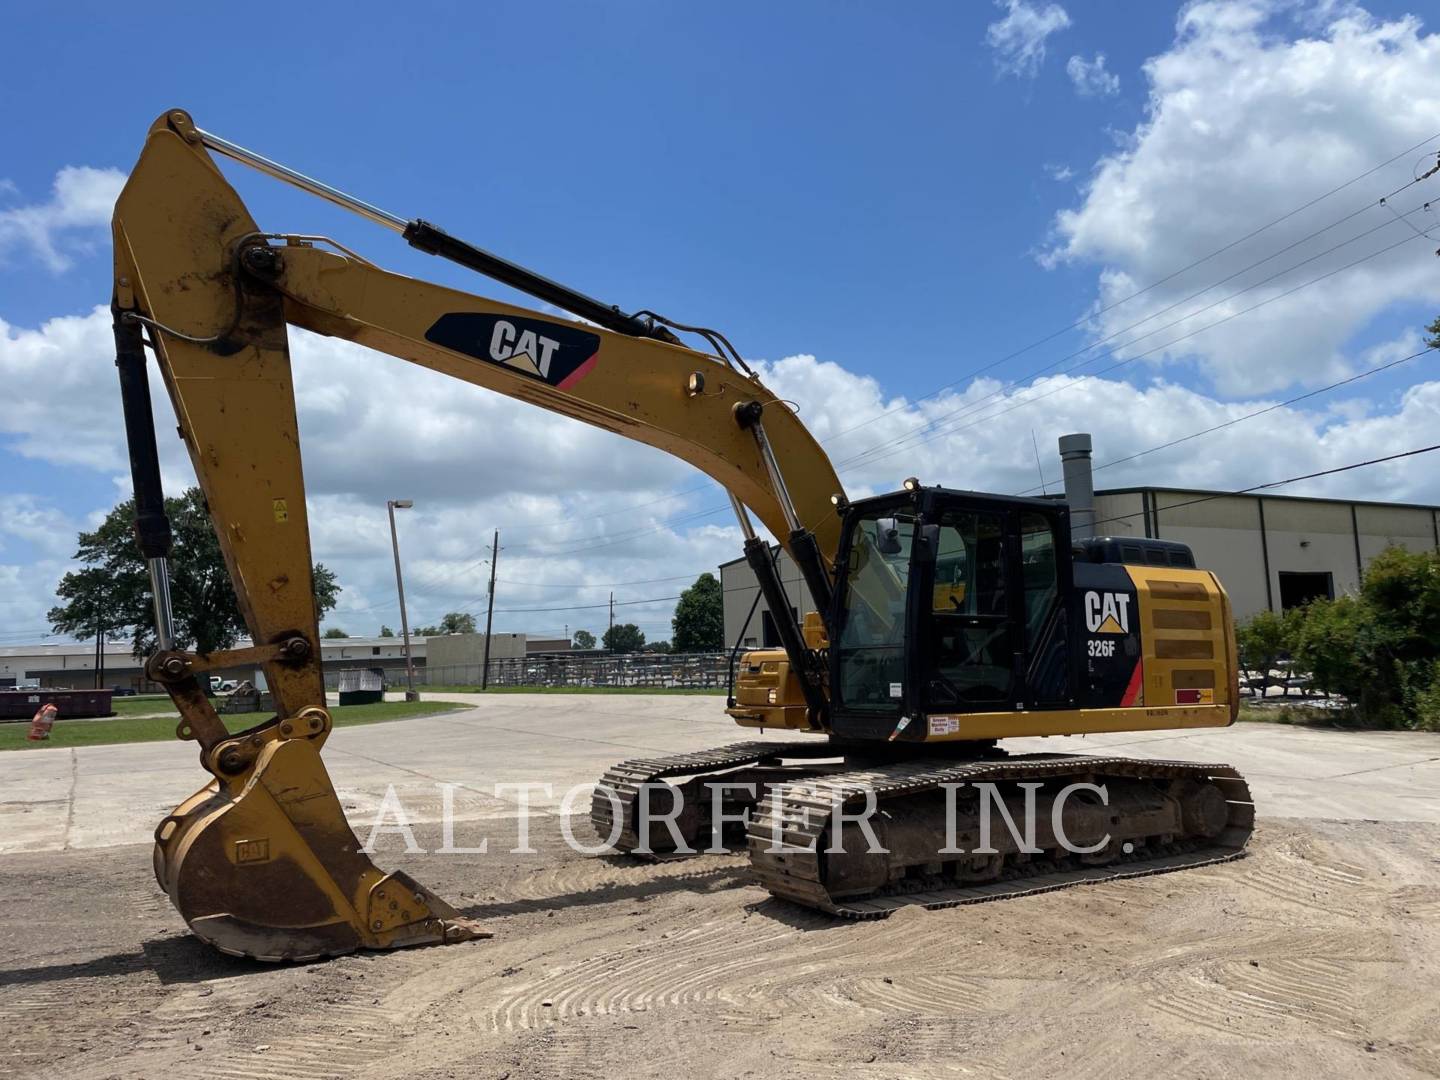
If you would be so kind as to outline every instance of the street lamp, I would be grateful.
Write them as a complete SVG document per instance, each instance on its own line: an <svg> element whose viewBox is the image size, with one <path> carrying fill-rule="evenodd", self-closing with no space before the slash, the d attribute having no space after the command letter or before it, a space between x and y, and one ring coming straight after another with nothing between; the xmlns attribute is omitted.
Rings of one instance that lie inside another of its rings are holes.
<svg viewBox="0 0 1440 1080"><path fill-rule="evenodd" d="M414 685L414 672L409 635L397 534L394 511L398 509L408 509L413 507L413 500L387 500L387 509L391 534L403 637L403 648L406 664L407 686L405 700L411 702L420 700Z"/></svg>

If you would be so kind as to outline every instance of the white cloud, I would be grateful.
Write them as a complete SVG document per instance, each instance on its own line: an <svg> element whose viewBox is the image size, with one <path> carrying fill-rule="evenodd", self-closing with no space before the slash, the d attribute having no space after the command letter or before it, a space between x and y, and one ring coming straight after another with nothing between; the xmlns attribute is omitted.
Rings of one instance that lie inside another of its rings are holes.
<svg viewBox="0 0 1440 1080"><path fill-rule="evenodd" d="M1074 178L1075 174L1074 170L1069 165L1056 163L1046 163L1043 167L1047 175L1052 179L1058 182L1066 182Z"/></svg>
<svg viewBox="0 0 1440 1080"><path fill-rule="evenodd" d="M1414 17L1380 20L1352 5L1303 8L1304 26L1285 21L1298 11L1280 0L1203 0L1182 9L1173 46L1144 65L1150 89L1146 118L1094 170L1079 206L1058 213L1049 260L1098 266L1097 337L1113 335L1121 357L1162 346L1153 360L1195 360L1224 394L1263 394L1294 383L1321 384L1346 371L1345 347L1351 338L1396 304L1440 302L1434 248L1378 205L1378 198L1412 179L1420 151L1126 303L1125 298L1440 130L1440 35L1425 34ZM1440 194L1440 178L1396 196L1394 206L1422 228L1437 224L1419 206ZM1399 247L1285 296L1285 292L1399 241ZM1265 307L1181 341L1184 335L1261 302ZM1362 214L1309 240L1305 237L1354 210ZM1291 250L1246 269L1292 244Z"/></svg>
<svg viewBox="0 0 1440 1080"><path fill-rule="evenodd" d="M1081 55L1072 55L1067 62L1066 71L1078 93L1082 96L1110 96L1118 93L1120 86L1120 80L1118 76L1106 70L1106 59L1104 53L1097 52L1092 60L1087 60Z"/></svg>
<svg viewBox="0 0 1440 1080"><path fill-rule="evenodd" d="M66 166L56 174L50 199L46 202L0 209L0 257L15 248L26 247L54 273L69 269L72 254L90 250L96 230L108 225L115 202L125 181L125 174L113 168L98 169L86 166ZM0 194L16 192L15 184L6 181L0 184Z"/></svg>
<svg viewBox="0 0 1440 1080"><path fill-rule="evenodd" d="M14 538L25 542L41 552L57 558L68 558L73 552L79 525L47 500L30 494L20 493L6 493L0 519L0 552L6 551L6 538Z"/></svg>
<svg viewBox="0 0 1440 1080"><path fill-rule="evenodd" d="M0 411L0 434L11 449L25 456L58 464L100 470L123 470L126 460L121 432L121 420L109 307L95 307L88 315L59 317L45 322L37 329L14 327L0 319L0 367L7 407Z"/></svg>
<svg viewBox="0 0 1440 1080"><path fill-rule="evenodd" d="M996 0L996 5L1006 10L1005 16L987 26L986 41L996 52L995 62L1000 72L1021 77L1035 77L1046 55L1046 39L1051 35L1068 27L1071 21L1064 8L1057 3L1033 4L1025 0Z"/></svg>

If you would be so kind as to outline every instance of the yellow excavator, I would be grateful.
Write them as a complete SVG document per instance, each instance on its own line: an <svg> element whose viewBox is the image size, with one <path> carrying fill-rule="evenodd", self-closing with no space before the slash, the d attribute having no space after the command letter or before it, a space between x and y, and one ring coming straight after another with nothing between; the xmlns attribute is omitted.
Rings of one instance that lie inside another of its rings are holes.
<svg viewBox="0 0 1440 1080"><path fill-rule="evenodd" d="M1231 611L1223 587L1179 545L1072 539L1066 503L951 490L908 479L901 491L850 502L821 446L719 332L605 304L419 221L393 215L197 127L184 110L158 117L114 210L114 336L135 493L137 541L149 567L159 644L146 673L170 691L179 711L178 738L195 741L210 782L159 823L153 857L158 881L195 934L224 952L277 961L483 937L487 933L404 873L382 873L359 848L320 757L333 723L326 707L287 325L348 340L671 452L726 488L781 647L746 652L735 665L727 711L742 727L782 729L797 736L617 764L597 784L591 819L619 851L682 850L719 820L739 820L757 879L775 895L841 916L879 918L905 903L937 907L1220 861L1241 855L1254 823L1248 786L1230 766L1064 754L1010 755L997 743L1009 737L1215 726L1233 723L1239 704ZM155 355L254 644L208 655L177 650L169 594L169 547L146 371L146 346ZM388 272L325 236L263 232L211 157L215 153L256 168L400 233L411 246L477 271L578 317L573 321ZM228 731L203 690L210 671L246 664L264 669L276 714L245 731ZM798 620L756 518L799 567L815 613ZM991 812L1036 823L977 844Z"/></svg>

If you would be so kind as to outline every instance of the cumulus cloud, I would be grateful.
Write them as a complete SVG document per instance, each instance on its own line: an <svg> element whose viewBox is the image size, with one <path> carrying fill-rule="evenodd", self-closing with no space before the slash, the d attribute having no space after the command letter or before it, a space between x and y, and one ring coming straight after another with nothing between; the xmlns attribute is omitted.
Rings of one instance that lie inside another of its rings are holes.
<svg viewBox="0 0 1440 1080"><path fill-rule="evenodd" d="M1435 134L1440 108L1440 35L1426 34L1415 18L1379 19L1352 5L1299 8L1274 0L1201 0L1182 9L1173 46L1144 65L1150 96L1145 117L1094 169L1078 206L1059 212L1045 262L1095 265L1099 276L1094 328L1123 357L1154 349L1153 361L1194 360L1224 394L1260 394L1292 385L1325 383L1347 370L1345 347L1355 335L1396 305L1440 302L1434 248L1410 227L1440 231L1422 204L1440 194L1440 179L1411 187L1382 208L1378 199L1413 179L1422 152L1400 153ZM1297 214L1295 208L1399 154L1397 161ZM1258 236L1213 255L1220 246L1282 217Z"/></svg>
<svg viewBox="0 0 1440 1080"><path fill-rule="evenodd" d="M1079 55L1072 55L1067 62L1066 71L1077 93L1083 96L1109 96L1119 93L1120 81L1118 76L1106 70L1106 56L1098 51L1090 61Z"/></svg>
<svg viewBox="0 0 1440 1080"><path fill-rule="evenodd" d="M96 230L108 225L115 202L125 181L125 174L113 168L98 169L86 166L67 166L58 171L48 201L0 209L0 258L15 249L27 249L53 272L61 272L71 267L73 255L88 250L94 240ZM0 184L0 195L18 193L15 185L7 181Z"/></svg>
<svg viewBox="0 0 1440 1080"><path fill-rule="evenodd" d="M1070 19L1064 8L1057 3L1033 4L1023 0L996 0L996 5L1006 10L1005 16L987 26L986 42L996 52L995 61L999 72L1020 77L1034 77L1046 57L1046 38L1070 26Z"/></svg>

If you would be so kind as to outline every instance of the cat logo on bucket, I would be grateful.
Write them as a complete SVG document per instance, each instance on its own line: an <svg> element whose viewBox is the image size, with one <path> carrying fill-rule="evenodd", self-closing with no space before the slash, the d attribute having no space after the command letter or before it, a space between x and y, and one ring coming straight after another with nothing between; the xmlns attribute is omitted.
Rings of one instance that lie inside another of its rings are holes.
<svg viewBox="0 0 1440 1080"><path fill-rule="evenodd" d="M1125 593L1101 592L1090 591L1085 594L1084 601L1086 626L1091 633L1126 634L1130 633L1128 613L1131 596Z"/></svg>

